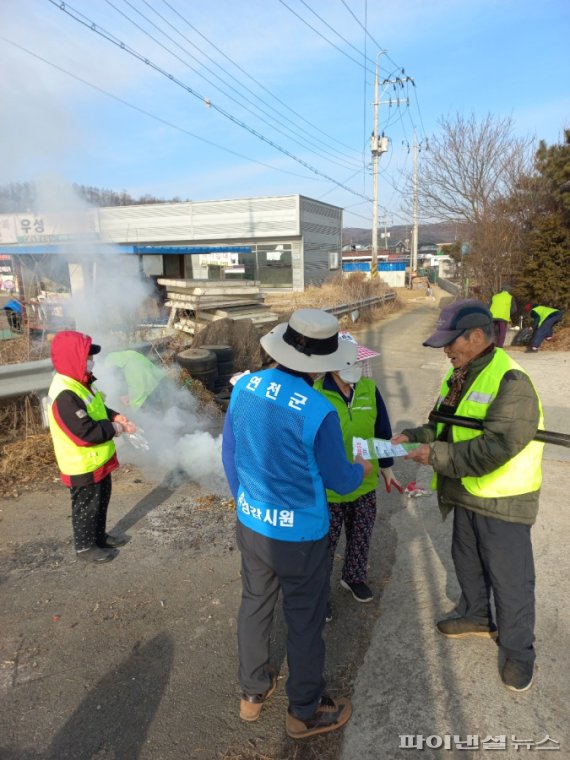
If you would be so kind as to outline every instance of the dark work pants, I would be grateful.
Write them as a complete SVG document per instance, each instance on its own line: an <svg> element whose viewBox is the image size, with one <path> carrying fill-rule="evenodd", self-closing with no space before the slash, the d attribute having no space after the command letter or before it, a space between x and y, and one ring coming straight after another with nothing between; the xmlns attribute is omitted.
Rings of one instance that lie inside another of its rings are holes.
<svg viewBox="0 0 570 760"><path fill-rule="evenodd" d="M531 347L538 348L545 339L552 336L554 326L563 318L563 312L558 311L547 318L534 332L530 343Z"/></svg>
<svg viewBox="0 0 570 760"><path fill-rule="evenodd" d="M459 615L480 624L491 623L490 592L492 588L496 608L499 646L506 657L534 663L535 587L535 574L530 532L532 526L509 522L481 515L461 507L455 507L452 544L452 555L462 594L457 610Z"/></svg>
<svg viewBox="0 0 570 760"><path fill-rule="evenodd" d="M289 674L286 689L290 706L296 717L303 719L313 714L324 691L324 672L325 646L322 635L324 627L329 580L328 535L317 541L293 542L270 539L247 528L237 521L237 541L241 552L242 596L238 619L239 680L242 690L250 695L265 692L270 685L269 664L270 637L275 607L280 588L283 596L283 608L287 629L287 655Z"/></svg>
<svg viewBox="0 0 570 760"><path fill-rule="evenodd" d="M72 522L75 550L78 551L87 549L104 543L106 534L106 521L108 506L110 501L112 488L111 474L98 483L70 488L72 511Z"/></svg>
<svg viewBox="0 0 570 760"><path fill-rule="evenodd" d="M493 323L495 342L496 347L503 347L505 341L507 330L508 324L506 320L500 319L494 319Z"/></svg>

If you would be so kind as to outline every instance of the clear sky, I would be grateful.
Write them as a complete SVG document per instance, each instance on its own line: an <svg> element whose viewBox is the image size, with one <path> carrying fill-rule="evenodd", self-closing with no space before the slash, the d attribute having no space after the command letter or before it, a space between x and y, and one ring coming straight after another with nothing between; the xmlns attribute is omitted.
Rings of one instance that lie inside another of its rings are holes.
<svg viewBox="0 0 570 760"><path fill-rule="evenodd" d="M410 223L405 207L414 128L422 148L443 116L512 116L517 135L557 142L570 122L570 4L569 0L203 0L71 0L66 13L52 0L0 0L0 185L54 174L66 180L130 193L203 200L301 193L345 208L344 226L371 227L372 187L369 141L373 126L373 85L375 60L379 61L381 79L413 78L415 84L381 86L378 126L390 139L390 150L380 158L380 222Z"/></svg>

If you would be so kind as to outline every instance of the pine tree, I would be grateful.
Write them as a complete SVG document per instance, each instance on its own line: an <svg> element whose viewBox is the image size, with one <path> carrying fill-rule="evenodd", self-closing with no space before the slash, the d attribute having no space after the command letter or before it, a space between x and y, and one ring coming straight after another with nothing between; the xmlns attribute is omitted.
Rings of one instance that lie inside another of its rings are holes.
<svg viewBox="0 0 570 760"><path fill-rule="evenodd" d="M536 174L532 179L534 203L526 223L527 228L523 237L523 266L517 277L515 294L521 301L536 303L561 309L568 313L570 303L570 130L565 130L564 143L548 147L541 141L535 158Z"/></svg>

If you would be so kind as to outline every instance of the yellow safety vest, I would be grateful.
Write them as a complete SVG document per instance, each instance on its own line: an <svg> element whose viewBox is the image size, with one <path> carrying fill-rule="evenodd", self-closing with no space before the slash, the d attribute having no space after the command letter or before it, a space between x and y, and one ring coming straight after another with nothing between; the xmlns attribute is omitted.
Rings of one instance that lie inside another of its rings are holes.
<svg viewBox="0 0 570 760"><path fill-rule="evenodd" d="M70 476L93 472L103 466L115 453L115 443L111 440L100 444L84 446L77 445L59 426L53 414L52 404L60 393L65 390L70 390L85 402L88 415L94 420L108 419L102 393L98 391L94 393L77 381L65 375L56 374L49 388L48 395L50 402L48 410L49 427L52 437L55 455L60 471L65 475Z"/></svg>
<svg viewBox="0 0 570 760"><path fill-rule="evenodd" d="M538 491L542 483L541 461L544 444L537 441L530 441L517 455L495 470L485 475L477 477L470 476L461 478L461 483L468 492L475 496L483 498L500 498ZM476 378L461 400L455 412L458 416L464 416L476 419L485 419L489 406L495 398L504 375L513 368L527 374L506 352L497 348L491 361ZM456 426L452 426L452 439L454 443L470 440L483 434L483 431ZM448 381L452 368L442 383L438 408L448 392ZM539 430L544 430L544 422L542 406L539 398ZM439 436L444 426L438 422L437 435ZM431 485L434 489L438 480L436 473Z"/></svg>
<svg viewBox="0 0 570 760"><path fill-rule="evenodd" d="M490 308L491 313L494 319L500 319L509 322L511 314L512 295L506 291L502 291L492 296Z"/></svg>
<svg viewBox="0 0 570 760"><path fill-rule="evenodd" d="M542 306L535 306L532 310L538 317L538 327L540 327L547 318L558 311L558 309Z"/></svg>

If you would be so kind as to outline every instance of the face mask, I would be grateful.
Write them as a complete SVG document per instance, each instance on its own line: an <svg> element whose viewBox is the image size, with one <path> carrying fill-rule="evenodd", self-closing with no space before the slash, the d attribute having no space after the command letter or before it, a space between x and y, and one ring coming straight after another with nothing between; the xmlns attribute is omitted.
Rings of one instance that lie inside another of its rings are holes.
<svg viewBox="0 0 570 760"><path fill-rule="evenodd" d="M92 373L93 369L94 363L93 359L88 359L87 362L87 372Z"/></svg>
<svg viewBox="0 0 570 760"><path fill-rule="evenodd" d="M356 364L351 366L346 369L342 370L337 373L342 381L348 384L355 384L361 379L362 375L362 366Z"/></svg>

